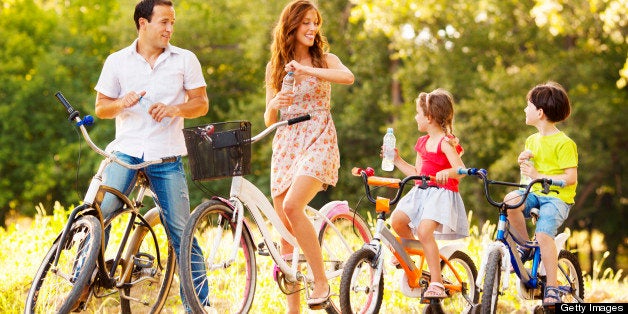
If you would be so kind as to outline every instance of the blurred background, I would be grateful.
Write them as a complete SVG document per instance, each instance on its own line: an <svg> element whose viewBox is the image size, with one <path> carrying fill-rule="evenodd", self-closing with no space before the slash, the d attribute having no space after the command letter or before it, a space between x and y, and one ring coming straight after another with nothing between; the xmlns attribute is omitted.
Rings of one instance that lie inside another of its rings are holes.
<svg viewBox="0 0 628 314"><path fill-rule="evenodd" d="M386 128L393 126L401 156L412 162L417 154L412 150L419 135L416 125L414 100L420 92L443 88L452 92L456 101L454 130L465 150L463 159L467 167L485 168L495 180L518 180L519 172L516 160L526 137L537 130L525 124L526 92L537 84L552 80L563 84L572 100L572 115L558 126L579 145L579 181L576 202L565 225L573 231L570 248L578 251L584 272L593 273L596 260L620 273L628 267L624 184L628 142L626 138L628 87L628 3L624 0L479 0L457 1L435 0L321 0L317 2L323 16L322 30L333 52L354 72L356 80L352 86L332 86L332 111L338 132L341 160L339 184L314 200L316 206L335 199L347 200L362 213L371 209L363 202L357 205L363 192L359 179L349 175L353 166L376 168L377 175L403 175L396 170L392 174L380 171L379 151ZM6 228L39 212L51 214L55 201L67 207L78 204L100 159L84 145L53 95L59 90L83 114L94 114L95 85L107 55L129 45L137 36L132 16L135 0L0 0L0 157L0 226ZM251 120L254 133L264 128L263 115L265 105L264 70L269 57L272 29L286 1L268 0L175 0L176 22L172 44L195 52L203 67L211 109L205 117L186 121L186 127L221 121ZM473 225L496 220L495 208L486 205L479 181L469 177L459 184L467 209L473 212ZM247 178L268 192L271 139L253 146L252 173ZM103 147L114 138L114 120L97 121L90 131L96 143ZM203 182L203 186L212 192L226 195L229 180ZM190 181L192 206L208 197Z"/></svg>

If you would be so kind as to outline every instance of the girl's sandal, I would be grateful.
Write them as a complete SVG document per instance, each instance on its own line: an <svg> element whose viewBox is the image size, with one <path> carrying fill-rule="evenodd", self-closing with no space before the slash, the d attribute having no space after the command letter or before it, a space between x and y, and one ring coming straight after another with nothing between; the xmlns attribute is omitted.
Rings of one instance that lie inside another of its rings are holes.
<svg viewBox="0 0 628 314"><path fill-rule="evenodd" d="M445 288L442 283L438 282L431 282L428 287L425 291L423 295L423 298L430 299L438 298L439 299L446 298L448 297L446 293Z"/></svg>
<svg viewBox="0 0 628 314"><path fill-rule="evenodd" d="M558 303L562 302L560 295L561 295L561 291L559 288L552 286L546 286L544 295L543 304L544 307L550 306L554 306L556 304L554 303Z"/></svg>

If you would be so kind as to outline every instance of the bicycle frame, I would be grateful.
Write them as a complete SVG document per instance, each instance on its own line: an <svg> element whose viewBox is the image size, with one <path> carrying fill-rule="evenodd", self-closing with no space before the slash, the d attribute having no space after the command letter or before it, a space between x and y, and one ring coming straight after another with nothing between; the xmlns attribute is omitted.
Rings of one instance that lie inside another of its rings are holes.
<svg viewBox="0 0 628 314"><path fill-rule="evenodd" d="M471 168L469 169L460 169L457 171L461 174L473 175L482 179L484 184L484 192L488 202L499 210L498 222L495 239L490 245L483 255L482 261L476 282L476 286L480 287L485 276L486 272L486 265L489 254L495 250L500 250L502 257L502 274L503 282L500 293L504 291L509 287L509 277L507 271L512 267L517 277L525 287L527 289L538 289L542 288L542 284L539 279L539 275L543 270L539 245L537 241L529 241L522 238L522 236L510 230L510 225L507 218L508 210L517 208L523 205L529 194L533 185L539 183L543 185L542 192L546 194L550 192L549 186L564 186L565 182L561 180L555 180L543 178L534 180L528 184L520 184L509 182L497 181L488 179L486 170L482 169ZM517 187L526 189L518 203L510 205L505 202L496 202L490 196L489 185L497 185ZM532 259L532 266L529 271L524 267L524 263L521 259L521 254L515 249L518 245L530 249L534 249L534 255ZM561 251L569 235L565 233L561 233L555 237L555 241L557 249L557 255ZM584 302L576 294L572 295L580 302ZM566 273L562 267L558 264L558 268L561 272ZM573 284L567 275L566 277L570 285Z"/></svg>
<svg viewBox="0 0 628 314"><path fill-rule="evenodd" d="M250 232L245 215L244 207L247 208L259 230L269 252L275 263L285 275L288 281L297 281L303 279L296 263L289 264L284 258L272 241L273 236L270 227L274 228L278 234L294 248L291 260L299 260L300 249L296 239L285 226L267 198L255 185L242 176L232 177L230 196L229 200L217 198L234 210L232 221L236 222L236 228L230 261L234 260L238 250L238 244L241 238L242 232ZM325 222L338 233L340 233L328 218L340 212L348 213L350 210L346 202L335 201L326 204L320 211L306 205L306 210L314 215L310 217L317 231ZM333 278L341 275L342 269L327 273L327 278ZM222 267L225 265L216 265L209 259L206 264L211 268ZM350 245L340 236L346 249L350 251ZM312 282L313 278L309 272L306 278L307 282Z"/></svg>
<svg viewBox="0 0 628 314"><path fill-rule="evenodd" d="M128 242L131 233L136 227L136 219L140 221L139 226L146 228L152 237L155 247L159 247L157 236L150 224L159 218L159 209L156 207L148 211L145 218L139 211L148 186L145 177L141 170L151 165L174 161L177 157L168 157L157 160L147 161L138 164L132 165L118 159L114 154L104 151L93 142L85 126L93 124L93 118L89 116L81 119L78 112L74 109L59 91L55 96L64 106L70 115L68 120L75 121L89 147L104 158L101 162L97 171L91 180L82 204L74 208L70 214L63 230L59 237L60 243L65 243L68 234L74 222L82 216L87 215L94 215L100 223L102 230L111 223L111 218L104 218L100 207L106 193L110 193L116 197L123 203L118 213L130 213L131 215L109 273L107 271L105 257L105 237L100 238L100 248L97 261L98 273L103 287L120 289L124 287L123 279L131 275L132 263L125 266L123 278L115 278L115 273L127 244L132 248L137 248L140 240L138 233ZM134 201L120 191L103 183L103 175L106 168L110 163L115 163L132 170L139 170L135 188L137 192ZM56 268L62 248L58 246L52 268ZM159 250L156 250L156 263L162 271L163 267ZM127 250L125 261L130 261L131 250ZM120 290L121 296L129 300L138 301L127 296Z"/></svg>
<svg viewBox="0 0 628 314"><path fill-rule="evenodd" d="M390 229L386 226L386 214L390 211L390 206L396 204L400 199L405 184L412 180L422 180L422 187L427 187L427 181L433 180L433 177L423 176L411 176L402 180L378 177L370 177L364 172L359 173L364 179L367 198L376 205L376 210L378 214L375 233L372 241L364 246L374 251L376 254L378 262L377 272L374 276L377 285L383 268L381 264L383 260L381 256L382 252L382 241L400 263L400 265L408 277L408 285L412 288L417 288L424 284L421 280L423 276L423 269L426 262L422 246L420 241L413 239L402 239L394 235ZM450 263L448 259L454 252L463 246L460 244L452 244L439 248L439 258L452 270L459 284L444 283L445 288L452 291L459 292L463 290L461 277L457 271ZM383 186L391 188L398 188L397 193L393 200L383 198L373 199L370 190L369 185L378 186ZM409 255L417 255L421 256L420 262L418 266L413 262Z"/></svg>
<svg viewBox="0 0 628 314"><path fill-rule="evenodd" d="M294 282L305 279L308 283L313 282L313 277L310 271L304 278L299 269L299 263L288 263L283 257L279 250L272 242L273 235L269 227L273 227L280 236L294 248L291 261L299 261L300 249L296 239L286 227L266 196L253 184L242 176L233 176L231 184L229 200L218 197L212 197L233 209L232 221L236 223L234 239L229 260L224 264L229 264L234 260L238 250L238 245L242 237L242 232L251 232L244 215L246 206L259 230L270 255L288 281ZM319 231L325 222L340 236L340 231L333 225L329 218L337 214L350 212L347 202L337 201L332 201L318 210L306 205L306 211L311 213L310 219L314 225L315 229ZM252 138L251 143L257 142L272 132L278 127L289 124L297 123L309 119L309 115L275 123ZM339 277L342 273L342 268L325 274L329 278ZM206 265L210 268L223 267L227 265L214 265L213 256L209 256ZM340 238L346 250L351 250L349 245L341 235Z"/></svg>

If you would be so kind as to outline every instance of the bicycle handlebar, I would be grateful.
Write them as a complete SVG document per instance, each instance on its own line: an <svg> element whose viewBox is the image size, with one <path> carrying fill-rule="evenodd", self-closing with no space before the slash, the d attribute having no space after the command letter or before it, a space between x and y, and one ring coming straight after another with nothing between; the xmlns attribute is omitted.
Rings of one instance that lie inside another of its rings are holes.
<svg viewBox="0 0 628 314"><path fill-rule="evenodd" d="M354 176L361 176L365 187L366 196L371 203L375 204L376 202L371 193L370 186L380 186L398 189L394 197L389 204L394 205L399 201L404 190L405 185L412 180L422 181L419 187L424 189L428 187L428 181L435 181L435 176L419 175L414 175L406 177L403 179L374 176L371 168L364 169L355 167L351 171Z"/></svg>
<svg viewBox="0 0 628 314"><path fill-rule="evenodd" d="M132 165L120 160L113 154L105 151L99 147L94 143L89 135L85 125L90 125L93 123L93 119L90 115L86 116L82 119L80 117L80 113L72 107L72 106L63 95L60 91L54 95L57 99L66 109L69 115L68 119L71 121L75 121L89 147L101 156L106 157L124 167L133 170L138 170L146 167L150 165L177 161L177 157L173 156L165 157L157 160L145 161L139 164Z"/></svg>
<svg viewBox="0 0 628 314"><path fill-rule="evenodd" d="M254 143L260 140L280 126L288 125L292 125L301 122L306 121L311 119L311 116L308 114L301 116L290 119L277 122L269 126L265 129L253 137L251 139L251 143Z"/></svg>
<svg viewBox="0 0 628 314"><path fill-rule="evenodd" d="M540 192L547 194L552 191L558 193L558 191L550 190L550 186L564 187L567 183L563 180L555 180L548 178L540 178L533 180L528 184L522 184L511 182L497 181L489 179L487 170L475 168L462 168L462 167L457 170L457 174L475 176L482 179L484 187L484 193L487 200L490 204L498 208L513 209L520 207L525 202L530 191L533 186L538 183L542 184L543 190ZM524 195L518 203L510 205L504 202L498 202L493 199L490 194L489 187L491 185L500 185L517 187L525 189Z"/></svg>

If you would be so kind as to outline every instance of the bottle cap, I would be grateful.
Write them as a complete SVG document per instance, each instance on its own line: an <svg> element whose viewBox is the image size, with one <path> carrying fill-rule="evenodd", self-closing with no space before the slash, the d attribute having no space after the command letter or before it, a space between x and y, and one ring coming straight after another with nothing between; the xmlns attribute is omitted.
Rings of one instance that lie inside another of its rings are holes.
<svg viewBox="0 0 628 314"><path fill-rule="evenodd" d="M393 133L393 128L388 128L387 131L387 133Z"/></svg>
<svg viewBox="0 0 628 314"><path fill-rule="evenodd" d="M290 71L286 74L291 75L295 74L294 73L293 71Z"/></svg>

